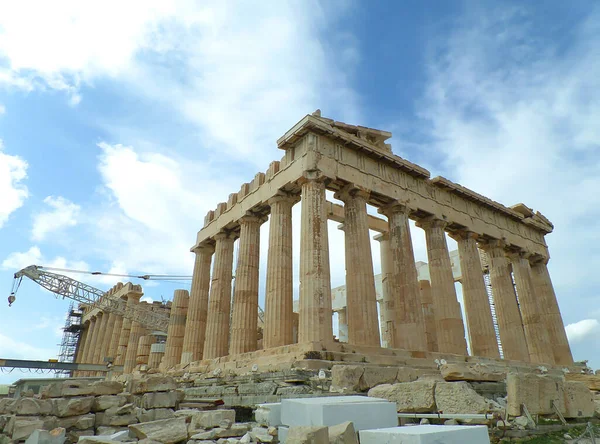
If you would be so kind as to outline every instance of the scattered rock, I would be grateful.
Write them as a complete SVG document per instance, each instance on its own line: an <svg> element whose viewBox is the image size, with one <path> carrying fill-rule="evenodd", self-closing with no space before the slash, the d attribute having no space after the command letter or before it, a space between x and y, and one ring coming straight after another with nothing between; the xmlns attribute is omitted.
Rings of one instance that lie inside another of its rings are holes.
<svg viewBox="0 0 600 444"><path fill-rule="evenodd" d="M457 420L455 419L449 419L444 421L444 425L457 425L459 424Z"/></svg>
<svg viewBox="0 0 600 444"><path fill-rule="evenodd" d="M524 429L527 428L533 428L535 425L525 416L518 416L512 421L515 425Z"/></svg>
<svg viewBox="0 0 600 444"><path fill-rule="evenodd" d="M506 377L506 370L498 368L493 368L484 364L452 363L450 364L445 364L440 367L441 376L447 381L503 381Z"/></svg>
<svg viewBox="0 0 600 444"><path fill-rule="evenodd" d="M573 439L572 436L567 433L563 435L563 438L566 440L571 440Z"/></svg>
<svg viewBox="0 0 600 444"><path fill-rule="evenodd" d="M38 417L12 417L7 426L8 431L11 435L13 441L24 440L28 437L37 429L44 429L44 420Z"/></svg>
<svg viewBox="0 0 600 444"><path fill-rule="evenodd" d="M368 396L386 399L390 401L396 402L398 412L430 412L435 411L435 402L434 393L436 381L428 380L412 382L380 385L369 390Z"/></svg>
<svg viewBox="0 0 600 444"><path fill-rule="evenodd" d="M50 431L44 430L34 430L32 434L29 436L25 442L25 444L63 444L66 439L66 432L65 428L56 428Z"/></svg>
<svg viewBox="0 0 600 444"><path fill-rule="evenodd" d="M319 426L294 426L289 428L286 441L286 444L329 444L328 428Z"/></svg>
<svg viewBox="0 0 600 444"><path fill-rule="evenodd" d="M187 425L185 419L181 417L179 418L175 418L130 425L129 428L135 435L139 439L151 439L166 444L174 444L180 441L186 440L188 436Z"/></svg>
<svg viewBox="0 0 600 444"><path fill-rule="evenodd" d="M89 414L71 417L59 418L57 422L59 426L68 429L86 430L94 427L95 423L95 414L91 413Z"/></svg>
<svg viewBox="0 0 600 444"><path fill-rule="evenodd" d="M264 404L260 404L254 412L255 420L259 425L276 427L281 425L281 403L268 403Z"/></svg>
<svg viewBox="0 0 600 444"><path fill-rule="evenodd" d="M137 409L137 417L139 422L147 422L154 421L162 419L169 419L175 417L174 410L169 408L159 408L155 409L151 409L147 410L143 409Z"/></svg>
<svg viewBox="0 0 600 444"><path fill-rule="evenodd" d="M489 409L489 403L470 386L469 382L438 382L435 387L435 402L438 411L449 414L458 414L462 413L469 414L487 413Z"/></svg>
<svg viewBox="0 0 600 444"><path fill-rule="evenodd" d="M193 431L200 429L205 429L219 426L219 424L225 420L235 422L235 410L222 410L203 411L197 412L191 417L190 430Z"/></svg>
<svg viewBox="0 0 600 444"><path fill-rule="evenodd" d="M131 379L129 383L128 391L133 394L138 394L150 392L163 392L175 390L177 389L177 385L175 379L169 376L157 375L153 375L139 379Z"/></svg>
<svg viewBox="0 0 600 444"><path fill-rule="evenodd" d="M89 396L87 397L60 398L52 399L52 414L61 417L85 415L90 412L94 401L94 397Z"/></svg>
<svg viewBox="0 0 600 444"><path fill-rule="evenodd" d="M329 441L330 444L358 444L357 435L352 422L348 421L338 425L329 427L328 429Z"/></svg>
<svg viewBox="0 0 600 444"><path fill-rule="evenodd" d="M123 391L123 384L116 381L108 381L104 380L102 381L96 381L91 384L92 393L97 396L106 395L117 395Z"/></svg>
<svg viewBox="0 0 600 444"><path fill-rule="evenodd" d="M26 416L31 415L50 415L52 410L52 404L49 400L45 399L23 398L18 398L15 403L11 405L11 410L18 415Z"/></svg>
<svg viewBox="0 0 600 444"><path fill-rule="evenodd" d="M168 392L154 392L146 393L142 396L141 401L141 407L145 409L162 408L175 408L178 402L183 399L183 392L179 391L170 391Z"/></svg>
<svg viewBox="0 0 600 444"><path fill-rule="evenodd" d="M422 418L420 421L420 425L426 425L430 424L430 423L429 419L425 418Z"/></svg>
<svg viewBox="0 0 600 444"><path fill-rule="evenodd" d="M102 395L96 397L93 404L92 409L93 412L103 411L113 407L120 407L126 404L128 400L126 395Z"/></svg>

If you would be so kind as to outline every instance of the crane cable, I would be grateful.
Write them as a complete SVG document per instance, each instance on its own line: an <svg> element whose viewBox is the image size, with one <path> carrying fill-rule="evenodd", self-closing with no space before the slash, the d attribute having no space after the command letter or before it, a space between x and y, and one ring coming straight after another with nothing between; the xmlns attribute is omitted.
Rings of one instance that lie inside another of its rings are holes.
<svg viewBox="0 0 600 444"><path fill-rule="evenodd" d="M78 270L59 268L51 267L37 266L41 269L64 272L73 273L108 276L118 277L133 278L148 280L158 280L171 281L175 279L180 280L191 280L193 276L185 275L177 275L155 274L146 273L139 275L122 274L112 273L108 273L97 271Z"/></svg>

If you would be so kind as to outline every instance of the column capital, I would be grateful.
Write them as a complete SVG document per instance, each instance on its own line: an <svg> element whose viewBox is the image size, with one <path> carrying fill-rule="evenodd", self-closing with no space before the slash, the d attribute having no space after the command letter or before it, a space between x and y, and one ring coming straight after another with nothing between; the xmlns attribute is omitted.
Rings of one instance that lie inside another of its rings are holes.
<svg viewBox="0 0 600 444"><path fill-rule="evenodd" d="M328 183L331 179L323 174L320 170L308 170L303 172L301 177L297 181L298 184L301 185L308 182L315 182Z"/></svg>
<svg viewBox="0 0 600 444"><path fill-rule="evenodd" d="M413 211L406 203L396 200L387 204L383 206L378 209L378 213L383 214L389 217L392 214L398 213L402 213L408 215Z"/></svg>
<svg viewBox="0 0 600 444"><path fill-rule="evenodd" d="M534 255L533 254L528 252L521 249L511 249L507 250L506 255L509 259L513 260L517 260L524 259L529 260L529 258Z"/></svg>
<svg viewBox="0 0 600 444"><path fill-rule="evenodd" d="M387 241L389 241L390 237L389 232L384 232L386 233L381 233L374 236L373 239L380 242Z"/></svg>
<svg viewBox="0 0 600 444"><path fill-rule="evenodd" d="M437 218L434 216L430 216L423 218L416 221L416 226L425 230L432 228L439 228L444 229L450 223L445 220Z"/></svg>
<svg viewBox="0 0 600 444"><path fill-rule="evenodd" d="M277 194L267 200L267 203L271 206L277 203L283 203L293 205L300 201L300 195L295 195L279 191Z"/></svg>
<svg viewBox="0 0 600 444"><path fill-rule="evenodd" d="M207 254L213 254L215 250L215 246L207 243L202 243L204 244L201 244L192 251L196 254L202 253Z"/></svg>
<svg viewBox="0 0 600 444"><path fill-rule="evenodd" d="M493 250L500 249L505 250L506 246L506 242L502 240L494 239L490 239L486 240L482 239L478 240L478 244L479 248L480 248L486 252L489 252Z"/></svg>
<svg viewBox="0 0 600 444"><path fill-rule="evenodd" d="M236 239L235 238L233 233L228 231L221 231L213 236L214 241L223 240L231 240L232 242Z"/></svg>
<svg viewBox="0 0 600 444"><path fill-rule="evenodd" d="M361 187L351 183L349 183L343 187L338 191L334 195L334 197L344 202L352 198L361 198L366 201L370 195L369 191Z"/></svg>
<svg viewBox="0 0 600 444"><path fill-rule="evenodd" d="M448 236L457 241L469 239L472 239L476 241L480 238L479 234L469 230L463 229L458 229L460 230L455 230L447 232Z"/></svg>
<svg viewBox="0 0 600 444"><path fill-rule="evenodd" d="M528 259L529 259L531 265L535 265L542 264L547 265L549 261L549 258L539 254L535 253L530 255Z"/></svg>
<svg viewBox="0 0 600 444"><path fill-rule="evenodd" d="M255 215L251 214L247 214L247 215L241 217L238 221L240 225L249 224L257 224L259 225L265 222L268 218L264 216Z"/></svg>

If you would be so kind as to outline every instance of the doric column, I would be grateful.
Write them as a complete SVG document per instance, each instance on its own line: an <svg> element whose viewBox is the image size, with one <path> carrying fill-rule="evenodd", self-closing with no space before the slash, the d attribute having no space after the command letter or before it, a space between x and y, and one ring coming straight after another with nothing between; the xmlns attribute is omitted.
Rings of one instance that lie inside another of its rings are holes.
<svg viewBox="0 0 600 444"><path fill-rule="evenodd" d="M368 217L366 208L369 193L350 184L334 195L345 203L344 212L345 252L346 276L347 317L348 323L348 343L356 345L380 346L379 327L377 308L377 303L369 231Z"/></svg>
<svg viewBox="0 0 600 444"><path fill-rule="evenodd" d="M211 359L227 355L228 353L230 312L232 289L232 273L233 251L234 238L233 234L221 232L214 237L216 242L213 274L211 283L205 342L203 355L203 359Z"/></svg>
<svg viewBox="0 0 600 444"><path fill-rule="evenodd" d="M185 330L187 313L189 302L189 294L187 290L177 289L174 293L173 302L171 306L165 351L161 367L165 370L167 370L180 363Z"/></svg>
<svg viewBox="0 0 600 444"><path fill-rule="evenodd" d="M96 316L91 316L90 319L88 338L88 343L86 347L86 352L84 360L86 364L93 364L94 352L97 341L98 331L98 321ZM91 376L93 373L89 371L83 372L87 376Z"/></svg>
<svg viewBox="0 0 600 444"><path fill-rule="evenodd" d="M186 324L185 333L182 350L181 364L197 361L202 359L205 339L209 294L211 262L215 247L207 245L194 250L196 255Z"/></svg>
<svg viewBox="0 0 600 444"><path fill-rule="evenodd" d="M127 348L124 361L124 374L128 374L132 372L135 367L135 361L139 339L142 334L143 329L140 323L136 321L131 322L129 337L127 341ZM128 306L133 310L138 308L140 298L143 295L139 293L130 293L128 296Z"/></svg>
<svg viewBox="0 0 600 444"><path fill-rule="evenodd" d="M573 365L573 359L556 296L548 270L547 265L547 260L537 259L531 265L531 273L535 291L540 303L538 305L541 310L543 323L548 333L556 365Z"/></svg>
<svg viewBox="0 0 600 444"><path fill-rule="evenodd" d="M524 333L526 338L530 361L534 363L541 363L554 364L554 357L546 327L542 319L541 310L533 284L531 276L530 264L526 253L518 252L508 254L512 264L513 273L522 320Z"/></svg>
<svg viewBox="0 0 600 444"><path fill-rule="evenodd" d="M138 345L136 356L136 365L147 365L149 361L149 358L151 346L156 340L155 336L148 334L148 331L144 329L143 336L141 336Z"/></svg>
<svg viewBox="0 0 600 444"><path fill-rule="evenodd" d="M488 242L483 242L479 244L486 254L488 261L490 278L501 343L505 359L529 362L529 356L520 313L508 262L504 248L504 243L495 240Z"/></svg>
<svg viewBox="0 0 600 444"><path fill-rule="evenodd" d="M165 343L155 343L151 344L149 357L148 364L148 369L158 369L164 356L165 352Z"/></svg>
<svg viewBox="0 0 600 444"><path fill-rule="evenodd" d="M260 226L266 219L254 216L244 216L239 220L240 226L240 233L238 259L235 276L235 285L230 347L229 354L236 354L249 352L257 350L258 304L259 278L259 267L260 257L259 253L260 241Z"/></svg>
<svg viewBox="0 0 600 444"><path fill-rule="evenodd" d="M496 335L494 327L490 304L483 277L482 266L476 240L478 234L468 231L453 232L451 236L457 241L462 275L462 289L465 312L472 355L496 358L500 357Z"/></svg>
<svg viewBox="0 0 600 444"><path fill-rule="evenodd" d="M83 329L82 330L77 354L77 358L76 363L87 363L85 360L87 351L89 348L89 343L91 339L90 322L86 321L83 325ZM84 375L84 372L80 371L76 371L72 375L79 377Z"/></svg>
<svg viewBox="0 0 600 444"><path fill-rule="evenodd" d="M269 227L269 246L267 254L267 266L265 304L265 328L263 336L263 348L265 349L293 343L293 267L292 244L292 207L298 200L296 196L278 195L268 201L271 209Z"/></svg>
<svg viewBox="0 0 600 444"><path fill-rule="evenodd" d="M119 341L121 333L123 322L123 317L114 313L115 321L114 325L109 348L107 355L112 358L113 364L116 362L118 346L119 346Z"/></svg>
<svg viewBox="0 0 600 444"><path fill-rule="evenodd" d="M344 308L338 311L338 332L339 330L338 338L340 342L348 343L348 327L347 312L347 308Z"/></svg>
<svg viewBox="0 0 600 444"><path fill-rule="evenodd" d="M115 325L116 315L112 313L105 313L105 317L107 318L106 325L106 330L103 336L101 352L100 363L104 363L104 358L111 356L108 353L113 334L113 330Z"/></svg>
<svg viewBox="0 0 600 444"><path fill-rule="evenodd" d="M396 321L395 314L395 300L393 292L390 288L391 282L390 274L392 267L392 263L389 237L389 233L382 233L375 236L374 239L380 242L380 247L381 274L382 282L382 298L380 306L382 347L392 347L395 342L394 326Z"/></svg>
<svg viewBox="0 0 600 444"><path fill-rule="evenodd" d="M106 329L106 322L108 317L103 311L99 311L96 316L96 326L97 334L94 339L93 350L92 363L97 364L101 363L102 358L101 353L103 339L105 335Z"/></svg>
<svg viewBox="0 0 600 444"><path fill-rule="evenodd" d="M131 320L127 318L123 318L121 330L119 337L117 350L115 359L114 364L120 366L124 365L127 350L131 327ZM128 294L124 298L126 301L126 310L131 309L135 303L133 299Z"/></svg>
<svg viewBox="0 0 600 444"><path fill-rule="evenodd" d="M83 359L85 350L85 345L88 334L88 328L85 327L85 325L82 325L78 342L75 362L78 363L84 363Z"/></svg>
<svg viewBox="0 0 600 444"><path fill-rule="evenodd" d="M426 334L427 346L427 351L436 352L438 351L437 340L437 330L434 312L433 300L430 281L426 280L420 280L419 282L421 306L423 314Z"/></svg>
<svg viewBox="0 0 600 444"><path fill-rule="evenodd" d="M433 218L426 218L417 222L417 226L424 229L426 237L428 260L428 264L430 275L434 314L437 327L437 346L439 352L467 355L467 348L464 327L460 308L455 289L451 263L444 229L447 225L446 221Z"/></svg>
<svg viewBox="0 0 600 444"><path fill-rule="evenodd" d="M426 351L427 350L424 321L420 301L417 269L416 268L408 218L410 210L407 206L395 202L379 210L388 217L390 242L391 264L388 289L390 298L386 306L386 310L393 321L387 330L392 330L394 334L388 333L393 340L389 343L391 348Z"/></svg>
<svg viewBox="0 0 600 444"><path fill-rule="evenodd" d="M323 177L314 177L314 173L305 173L309 177L304 177L301 181L302 191L301 210L300 283L299 343L320 341L329 342L333 341L331 287L327 219L325 204L326 200L326 186Z"/></svg>

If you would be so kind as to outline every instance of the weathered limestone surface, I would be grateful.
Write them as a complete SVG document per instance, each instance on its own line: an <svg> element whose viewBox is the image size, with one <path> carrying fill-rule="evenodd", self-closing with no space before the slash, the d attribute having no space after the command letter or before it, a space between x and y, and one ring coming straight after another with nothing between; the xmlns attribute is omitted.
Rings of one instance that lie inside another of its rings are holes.
<svg viewBox="0 0 600 444"><path fill-rule="evenodd" d="M388 302L386 310L391 318L395 320L391 327L394 332L391 336L395 340L390 344L390 348L398 348L410 350L420 350L425 351L427 347L423 314L421 309L417 271L415 265L413 249L408 221L410 210L407 206L399 204L392 204L381 211L388 216L390 231L391 266L388 289L394 299Z"/></svg>
<svg viewBox="0 0 600 444"><path fill-rule="evenodd" d="M118 315L114 314L115 320L109 348L107 353L109 357L113 358L113 364L116 360L118 347L119 347L119 341L122 329L123 321L123 317Z"/></svg>
<svg viewBox="0 0 600 444"><path fill-rule="evenodd" d="M332 383L331 387L333 391L346 392L350 392L365 391L376 386L383 384L392 384L396 382L409 382L417 379L417 372L410 368L394 367L388 367L357 365L334 365L332 369Z"/></svg>
<svg viewBox="0 0 600 444"><path fill-rule="evenodd" d="M138 345L138 349L136 355L136 365L146 365L148 364L151 346L156 341L156 337L152 335L149 335L146 329L143 336L141 336Z"/></svg>
<svg viewBox="0 0 600 444"><path fill-rule="evenodd" d="M236 269L236 281L234 295L230 348L229 354L237 354L257 350L258 297L259 289L260 236L260 227L264 219L254 216L244 216L240 221L241 230L239 244L238 263Z"/></svg>
<svg viewBox="0 0 600 444"><path fill-rule="evenodd" d="M112 313L105 313L106 320L106 327L105 325L106 330L103 335L101 348L100 355L100 363L104 363L104 358L111 356L108 354L112 338L112 335L114 328L116 320L116 315Z"/></svg>
<svg viewBox="0 0 600 444"><path fill-rule="evenodd" d="M437 382L435 388L435 402L438 411L450 414L470 414L487 413L489 410L489 403L471 387L469 383L463 381L459 382Z"/></svg>
<svg viewBox="0 0 600 444"><path fill-rule="evenodd" d="M182 350L181 363L184 364L202 359L206 329L210 282L210 274L212 258L214 251L214 246L204 246L195 250L195 260L187 318L183 345Z"/></svg>
<svg viewBox="0 0 600 444"><path fill-rule="evenodd" d="M86 363L94 363L94 351L96 348L97 338L98 336L97 319L95 316L90 318L89 332L89 345L86 349L86 353L84 359ZM86 375L90 372L82 372Z"/></svg>
<svg viewBox="0 0 600 444"><path fill-rule="evenodd" d="M130 431L133 432L138 439L148 439L166 444L173 444L187 439L188 435L187 425L185 418L171 418L173 419L168 419L149 422L131 425L129 427Z"/></svg>
<svg viewBox="0 0 600 444"><path fill-rule="evenodd" d="M283 195L277 195L268 201L271 211L269 233L269 246L267 256L267 267L265 305L265 326L263 338L263 345L265 349L293 343L293 274L292 237L292 207L298 200L295 196Z"/></svg>
<svg viewBox="0 0 600 444"><path fill-rule="evenodd" d="M392 267L392 263L389 237L389 233L385 232L374 237L375 240L379 241L380 245L381 276L382 278L382 299L380 307L381 315L381 332L382 346L387 348L392 346L395 342L394 336L395 314L395 299L392 292L391 286L390 274Z"/></svg>
<svg viewBox="0 0 600 444"><path fill-rule="evenodd" d="M135 367L136 356L139 339L142 336L143 328L140 323L136 321L131 322L129 337L127 341L127 345L124 363L124 373L127 374L132 372ZM139 301L142 295L137 293L128 294L128 300L127 304L131 306L134 310L139 305Z"/></svg>
<svg viewBox="0 0 600 444"><path fill-rule="evenodd" d="M189 296L188 291L179 289L174 291L173 303L171 307L165 352L162 363L162 367L166 370L180 363L185 331L188 306L189 302Z"/></svg>
<svg viewBox="0 0 600 444"><path fill-rule="evenodd" d="M435 411L435 389L436 381L432 380L424 380L411 382L392 384L383 384L370 389L368 393L368 397L382 398L396 403L398 412L415 412L419 413Z"/></svg>
<svg viewBox="0 0 600 444"><path fill-rule="evenodd" d="M443 378L447 381L501 381L506 378L507 370L505 369L496 368L483 364L473 364L451 363L449 364L445 364L440 367L440 371Z"/></svg>
<svg viewBox="0 0 600 444"><path fill-rule="evenodd" d="M437 337L437 327L434 314L434 310L431 286L430 282L427 280L420 280L419 285L421 302L421 306L423 314L426 334L427 347L427 351L438 352Z"/></svg>
<svg viewBox="0 0 600 444"><path fill-rule="evenodd" d="M540 311L542 323L547 330L555 363L559 365L573 365L573 360L564 325L560 312L555 292L551 281L546 262L542 260L536 260L531 266L531 275L536 295L539 301L538 308Z"/></svg>
<svg viewBox="0 0 600 444"><path fill-rule="evenodd" d="M299 342L322 341L333 341L332 317L330 272L327 221L327 215L325 209L325 184L321 177L313 177L314 173L307 173L309 177L305 177L302 182L302 198L300 264L300 307Z"/></svg>
<svg viewBox="0 0 600 444"><path fill-rule="evenodd" d="M483 278L481 261L476 241L477 237L476 233L465 231L451 233L452 237L457 241L462 275L462 289L466 319L472 355L496 358L500 357L488 296Z"/></svg>
<svg viewBox="0 0 600 444"><path fill-rule="evenodd" d="M531 277L530 263L526 255L519 253L515 253L510 255L521 315L526 340L529 352L530 362L554 364L554 356L545 325L542 321L541 314L541 310Z"/></svg>
<svg viewBox="0 0 600 444"><path fill-rule="evenodd" d="M567 381L575 381L584 382L589 389L595 391L600 392L600 374L593 375L572 373L566 373L565 377Z"/></svg>
<svg viewBox="0 0 600 444"><path fill-rule="evenodd" d="M594 397L592 393L588 388L584 382L566 381L564 386L565 402L565 411L564 416L568 418L585 418L594 417L595 409Z"/></svg>
<svg viewBox="0 0 600 444"><path fill-rule="evenodd" d="M565 410L565 386L564 379L559 377L547 375L543 376L532 374L523 374L509 373L507 376L507 413L512 416L521 416L521 405L525 404L531 414L550 414L555 413L551 403L555 403L558 409L564 414Z"/></svg>
<svg viewBox="0 0 600 444"><path fill-rule="evenodd" d="M460 307L457 298L444 228L447 226L447 222L439 219L428 218L417 221L417 226L424 229L426 237L429 270L430 274L434 316L436 325L438 351L456 354L466 355L467 351L464 327Z"/></svg>
<svg viewBox="0 0 600 444"><path fill-rule="evenodd" d="M229 323L231 303L232 275L233 249L234 238L229 233L221 233L215 237L216 243L213 274L211 283L205 342L203 355L204 359L210 359L220 357L228 354L229 334Z"/></svg>
<svg viewBox="0 0 600 444"><path fill-rule="evenodd" d="M348 340L349 344L380 346L379 329L379 323L377 311L377 303L369 231L369 226L366 205L368 192L349 185L336 194L337 198L345 202L345 221L344 225L345 239L346 282L347 306Z"/></svg>
<svg viewBox="0 0 600 444"><path fill-rule="evenodd" d="M130 334L131 326L131 319L124 318L122 322L121 333L120 333L115 362L115 365L124 365L125 359L127 352L128 343ZM129 296L126 296L127 301L126 302L128 308L133 308L134 301L133 298L129 299Z"/></svg>
<svg viewBox="0 0 600 444"><path fill-rule="evenodd" d="M107 314L100 311L96 316L96 326L97 332L93 346L93 350L92 363L98 364L101 363L103 357L101 355L103 339L104 339L106 332L106 322L108 318Z"/></svg>
<svg viewBox="0 0 600 444"><path fill-rule="evenodd" d="M329 435L329 444L358 444L358 438L352 422L347 421L340 424L333 426L329 427L328 431Z"/></svg>
<svg viewBox="0 0 600 444"><path fill-rule="evenodd" d="M294 426L290 427L287 435L286 444L329 444L329 435L327 427L317 426Z"/></svg>
<svg viewBox="0 0 600 444"><path fill-rule="evenodd" d="M169 376L159 375L152 375L141 378L134 378L129 381L127 389L131 394L138 394L152 392L160 392L176 390L177 386L175 379Z"/></svg>
<svg viewBox="0 0 600 444"><path fill-rule="evenodd" d="M503 242L497 241L479 244L485 252L488 260L490 277L501 342L505 359L529 362L530 360L519 309L509 268L509 264L505 254Z"/></svg>

